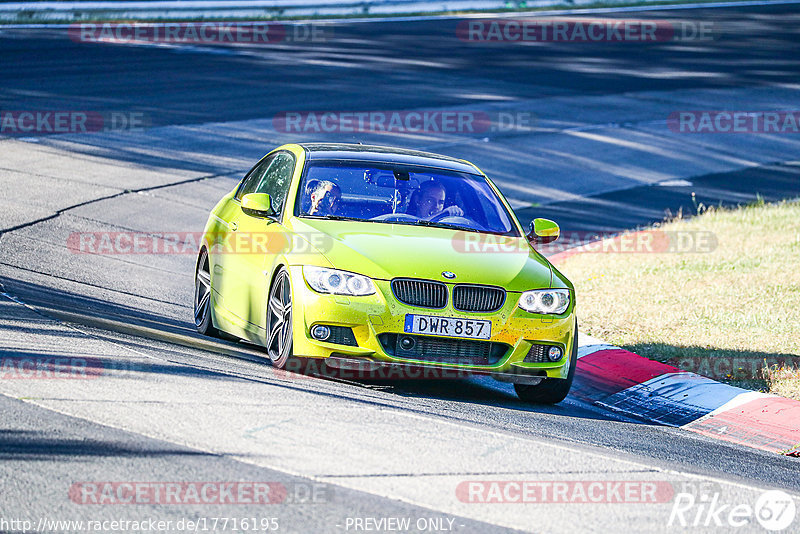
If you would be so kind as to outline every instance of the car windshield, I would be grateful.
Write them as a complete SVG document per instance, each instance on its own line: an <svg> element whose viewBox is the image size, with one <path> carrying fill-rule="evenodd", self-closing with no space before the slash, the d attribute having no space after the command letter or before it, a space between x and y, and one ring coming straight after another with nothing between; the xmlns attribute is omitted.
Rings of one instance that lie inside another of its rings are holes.
<svg viewBox="0 0 800 534"><path fill-rule="evenodd" d="M470 231L515 236L519 235L508 211L483 176L422 167L358 162L326 161L313 161L308 163L299 191L294 212L296 216L442 227Z"/></svg>

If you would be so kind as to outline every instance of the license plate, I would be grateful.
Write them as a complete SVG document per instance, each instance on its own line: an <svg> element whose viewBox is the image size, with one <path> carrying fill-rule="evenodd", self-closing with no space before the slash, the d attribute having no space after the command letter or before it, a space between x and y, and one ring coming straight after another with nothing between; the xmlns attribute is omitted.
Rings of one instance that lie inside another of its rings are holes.
<svg viewBox="0 0 800 534"><path fill-rule="evenodd" d="M491 321L420 315L407 314L405 318L404 331L407 333L437 335L442 335L456 337L479 339L489 339L491 336Z"/></svg>

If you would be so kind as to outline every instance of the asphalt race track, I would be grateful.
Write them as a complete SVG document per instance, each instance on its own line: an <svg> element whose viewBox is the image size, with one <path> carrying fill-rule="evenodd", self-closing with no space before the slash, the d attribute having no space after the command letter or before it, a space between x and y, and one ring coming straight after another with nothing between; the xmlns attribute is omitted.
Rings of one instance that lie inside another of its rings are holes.
<svg viewBox="0 0 800 534"><path fill-rule="evenodd" d="M0 133L0 354L4 359L30 357L88 358L103 370L88 379L0 379L0 518L38 522L42 520L172 520L171 532L180 521L220 518L275 518L281 532L397 531L387 518L410 518L409 531L491 532L495 531L598 532L679 530L670 502L562 502L489 504L472 502L458 489L467 481L649 482L729 505L754 504L765 489L780 489L800 498L799 459L770 454L611 414L572 397L551 408L519 403L511 387L488 379L391 383L320 379L275 371L255 346L198 337L190 318L195 254L83 254L66 246L75 232L200 232L209 211L263 153L286 141L307 140L377 143L426 149L472 160L500 185L526 224L534 216L553 217L568 231L613 232L662 219L665 210L690 212L697 201L711 205L800 195L800 134L678 133L667 126L669 114L686 110L794 110L800 100L800 4L784 5L612 13L602 17L712 24L712 39L647 43L473 43L457 38L457 19L322 24L325 40L267 45L223 44L84 43L70 40L65 29L0 28L0 110L62 110L144 118L146 129L86 133L8 132ZM524 117L511 128L415 132L281 131L274 118L288 112L358 112L461 111L492 117ZM87 502L87 484L245 482L282 484L287 498L277 505L231 504ZM690 531L765 532L752 517L742 527L695 525ZM686 522L707 518L694 507ZM24 527L0 524L0 531L25 531ZM77 527L50 527L46 531L79 531Z"/></svg>

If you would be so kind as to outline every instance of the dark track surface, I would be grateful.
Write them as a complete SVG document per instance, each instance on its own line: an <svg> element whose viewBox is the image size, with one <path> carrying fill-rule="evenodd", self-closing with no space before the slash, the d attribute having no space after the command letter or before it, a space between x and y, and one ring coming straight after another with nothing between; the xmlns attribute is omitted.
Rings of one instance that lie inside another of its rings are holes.
<svg viewBox="0 0 800 534"><path fill-rule="evenodd" d="M800 44L796 6L786 5L721 9L671 10L609 15L621 19L712 21L716 40L660 43L548 43L516 44L463 42L456 37L457 20L337 23L324 27L328 41L271 46L241 45L252 56L175 53L156 47L78 43L67 39L66 30L4 30L0 45L3 73L0 109L9 110L25 108L56 109L138 110L150 113L154 125L181 124L263 118L287 110L360 110L432 107L567 94L595 95L650 90L754 86L796 82L800 66ZM581 72L586 65L599 68ZM655 73L672 72L667 78Z"/></svg>

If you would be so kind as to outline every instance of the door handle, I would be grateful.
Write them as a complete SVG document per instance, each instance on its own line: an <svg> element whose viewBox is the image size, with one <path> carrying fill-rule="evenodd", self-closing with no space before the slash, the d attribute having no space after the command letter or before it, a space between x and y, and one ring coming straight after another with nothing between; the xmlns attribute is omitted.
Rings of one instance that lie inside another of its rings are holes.
<svg viewBox="0 0 800 534"><path fill-rule="evenodd" d="M238 228L238 223L235 221L231 221L228 226L231 231L236 231Z"/></svg>

